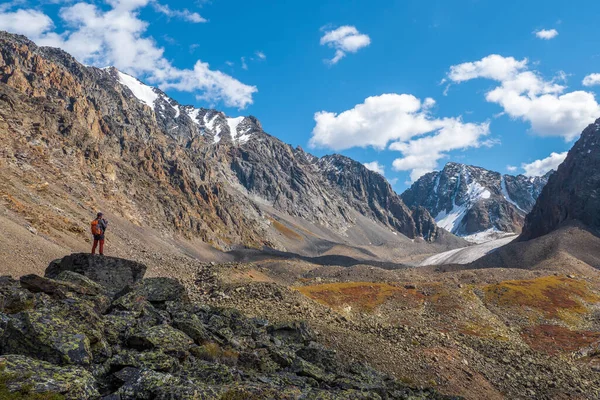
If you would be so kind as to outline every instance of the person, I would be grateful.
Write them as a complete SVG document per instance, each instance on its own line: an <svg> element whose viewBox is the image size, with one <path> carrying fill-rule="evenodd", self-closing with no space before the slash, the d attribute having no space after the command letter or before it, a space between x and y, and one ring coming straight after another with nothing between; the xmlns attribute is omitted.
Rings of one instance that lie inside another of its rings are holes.
<svg viewBox="0 0 600 400"><path fill-rule="evenodd" d="M108 221L102 217L104 215L100 212L97 213L97 218L91 222L91 231L94 239L93 243L92 252L90 253L94 254L98 245L99 245L99 254L103 255L105 235L106 230L108 225Z"/></svg>

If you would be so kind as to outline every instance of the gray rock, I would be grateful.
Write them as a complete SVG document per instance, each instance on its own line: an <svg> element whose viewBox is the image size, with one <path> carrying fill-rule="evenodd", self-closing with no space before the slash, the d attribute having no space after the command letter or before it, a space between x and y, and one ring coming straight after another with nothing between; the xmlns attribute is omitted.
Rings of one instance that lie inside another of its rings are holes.
<svg viewBox="0 0 600 400"><path fill-rule="evenodd" d="M46 277L56 279L63 271L71 271L82 275L103 286L110 293L114 294L122 290L129 285L133 285L142 279L146 271L146 266L138 262L111 257L79 253L67 256L60 260L56 260L50 263L45 272Z"/></svg>

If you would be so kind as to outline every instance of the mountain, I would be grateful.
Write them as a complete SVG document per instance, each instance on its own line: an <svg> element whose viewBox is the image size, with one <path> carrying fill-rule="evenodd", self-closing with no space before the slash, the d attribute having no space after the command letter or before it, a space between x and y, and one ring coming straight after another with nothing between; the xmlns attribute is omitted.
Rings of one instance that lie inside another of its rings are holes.
<svg viewBox="0 0 600 400"><path fill-rule="evenodd" d="M504 267L530 269L554 270L561 273L572 273L590 276L595 275L600 267L600 160L600 119L584 130L580 138L569 152L565 160L550 177L537 200L531 212L527 215L522 232L517 240L493 252L470 264L468 268L499 268Z"/></svg>
<svg viewBox="0 0 600 400"><path fill-rule="evenodd" d="M430 216L424 212L414 215L383 177L351 159L337 155L317 158L266 133L255 117L230 117L219 111L182 105L165 94L112 67L104 68L86 67L61 50L37 46L23 36L0 33L0 132L3 182L0 186L9 210L26 218L33 230L56 236L73 235L87 239L87 217L99 207L121 220L165 238L199 239L219 249L228 250L240 245L257 248L268 246L276 249L318 253L336 243L352 246L390 244L395 248L433 242L449 247L464 245L461 240L438 229Z"/></svg>
<svg viewBox="0 0 600 400"><path fill-rule="evenodd" d="M408 207L425 207L434 218L438 226L460 236L465 236L474 241L480 241L507 233L520 233L526 214L530 211L552 172L540 177L533 177L504 175L478 167L451 162L445 165L444 170L429 173L420 178L408 189L401 196Z"/></svg>
<svg viewBox="0 0 600 400"><path fill-rule="evenodd" d="M545 235L568 223L577 221L596 233L600 232L600 118L584 130L580 138L569 152L566 159L548 181L531 212L527 216L523 230L519 240L526 241Z"/></svg>

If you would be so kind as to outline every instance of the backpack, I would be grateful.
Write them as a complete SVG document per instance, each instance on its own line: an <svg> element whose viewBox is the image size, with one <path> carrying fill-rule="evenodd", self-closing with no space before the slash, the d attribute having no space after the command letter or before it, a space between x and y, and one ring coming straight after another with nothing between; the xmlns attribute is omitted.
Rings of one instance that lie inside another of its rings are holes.
<svg viewBox="0 0 600 400"><path fill-rule="evenodd" d="M92 235L97 236L103 235L103 233L104 233L102 229L99 225L99 221L96 219L91 222L91 231Z"/></svg>

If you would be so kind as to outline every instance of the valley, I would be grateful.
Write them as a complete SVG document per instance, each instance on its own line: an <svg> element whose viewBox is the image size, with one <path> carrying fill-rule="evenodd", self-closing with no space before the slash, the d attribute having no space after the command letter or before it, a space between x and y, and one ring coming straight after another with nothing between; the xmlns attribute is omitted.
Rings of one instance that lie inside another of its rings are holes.
<svg viewBox="0 0 600 400"><path fill-rule="evenodd" d="M210 339L256 359L254 363L232 365L215 357L202 361L189 348L168 354L169 367L118 360L92 353L93 362L55 361L61 367L74 365L95 375L88 399L119 392L120 399L136 398L126 378L118 374L128 368L175 382L180 398L194 398L187 389L207 386L221 397L225 391L205 376L185 381L186 360L206 362L249 390L271 398L339 398L592 399L600 397L600 120L586 129L558 170L540 177L512 176L450 161L441 171L426 174L399 195L382 175L345 156L335 154L318 158L265 132L256 117L230 117L217 110L185 106L117 69L86 67L61 50L37 46L26 37L0 32L0 276L0 367L4 356L32 356L30 345L15 346L6 332L31 312L71 306L67 300L108 304L96 317L109 320L122 311L147 328L176 325L177 303L187 303L187 297L202 310L183 310L201 317L199 324L210 331ZM90 252L89 222L100 209L108 219L106 255L142 263L148 279L173 278L187 295L149 304L153 293L130 287L142 300L106 293L77 274L90 278L94 272L71 271L73 283L48 274L49 263L73 253ZM258 324L252 335L268 335L264 353L243 331L229 337L218 329L221 318L234 325L238 311ZM277 337L278 328L295 336L304 322L311 329L310 340L296 349L293 339ZM93 339L120 355L130 343L127 328L121 338ZM18 278L32 274L47 277L42 288ZM90 294L76 285L94 287L94 299L82 298ZM36 337L52 348L53 335ZM60 386L66 399L79 396ZM359 371L349 368L357 362L368 367ZM207 345L196 337L190 347Z"/></svg>

